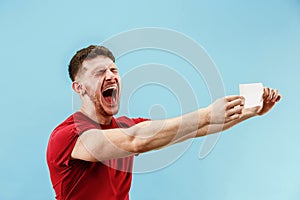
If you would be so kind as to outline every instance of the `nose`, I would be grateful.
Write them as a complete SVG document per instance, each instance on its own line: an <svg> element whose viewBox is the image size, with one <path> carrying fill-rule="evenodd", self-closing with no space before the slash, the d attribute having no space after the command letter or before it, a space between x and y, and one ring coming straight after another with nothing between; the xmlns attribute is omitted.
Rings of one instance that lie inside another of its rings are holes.
<svg viewBox="0 0 300 200"><path fill-rule="evenodd" d="M108 81L114 81L116 77L115 75L111 70L107 69L105 73L105 80Z"/></svg>

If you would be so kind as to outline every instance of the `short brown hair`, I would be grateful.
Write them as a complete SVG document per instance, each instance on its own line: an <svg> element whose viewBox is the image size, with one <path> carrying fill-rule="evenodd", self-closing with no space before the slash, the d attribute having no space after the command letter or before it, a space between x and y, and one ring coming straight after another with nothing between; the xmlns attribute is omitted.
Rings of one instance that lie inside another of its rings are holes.
<svg viewBox="0 0 300 200"><path fill-rule="evenodd" d="M69 75L72 81L74 81L77 74L79 70L82 66L82 63L86 60L92 59L100 55L105 56L109 58L114 62L115 62L115 58L112 53L109 49L103 46L91 45L78 51L76 53L72 58L69 64L68 71L69 71Z"/></svg>

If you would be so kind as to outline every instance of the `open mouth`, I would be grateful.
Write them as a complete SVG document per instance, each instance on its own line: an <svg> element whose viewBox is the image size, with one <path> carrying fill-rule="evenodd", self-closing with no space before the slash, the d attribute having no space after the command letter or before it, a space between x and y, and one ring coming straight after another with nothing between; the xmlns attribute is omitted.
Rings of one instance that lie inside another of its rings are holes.
<svg viewBox="0 0 300 200"><path fill-rule="evenodd" d="M115 105L117 101L116 102L117 94L117 86L111 86L107 88L102 91L102 95L106 103L110 105Z"/></svg>

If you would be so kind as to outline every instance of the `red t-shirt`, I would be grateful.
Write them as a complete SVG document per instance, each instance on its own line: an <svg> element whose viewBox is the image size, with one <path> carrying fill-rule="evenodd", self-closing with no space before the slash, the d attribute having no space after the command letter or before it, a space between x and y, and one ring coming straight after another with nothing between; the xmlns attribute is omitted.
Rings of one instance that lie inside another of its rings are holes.
<svg viewBox="0 0 300 200"><path fill-rule="evenodd" d="M112 118L112 121L110 125L99 125L80 112L76 112L68 118L61 124L55 128L50 137L47 149L47 162L53 187L55 191L57 200L129 200L129 193L132 177L131 173L133 162L133 156L117 159L108 160L103 162L89 162L76 159L71 159L71 153L78 138L83 132L92 129L103 129L124 128L129 127L146 120L142 118L131 119L126 117Z"/></svg>

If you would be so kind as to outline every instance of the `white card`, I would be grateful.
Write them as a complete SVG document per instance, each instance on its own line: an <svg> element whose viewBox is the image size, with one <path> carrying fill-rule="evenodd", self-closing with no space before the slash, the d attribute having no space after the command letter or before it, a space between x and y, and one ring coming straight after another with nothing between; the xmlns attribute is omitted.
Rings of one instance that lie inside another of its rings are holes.
<svg viewBox="0 0 300 200"><path fill-rule="evenodd" d="M240 91L240 95L244 97L245 99L245 103L244 107L247 108L249 108L257 106L262 106L263 101L262 97L263 93L263 84L261 83L253 83L249 84L240 84L239 87Z"/></svg>

